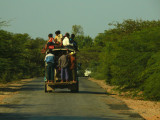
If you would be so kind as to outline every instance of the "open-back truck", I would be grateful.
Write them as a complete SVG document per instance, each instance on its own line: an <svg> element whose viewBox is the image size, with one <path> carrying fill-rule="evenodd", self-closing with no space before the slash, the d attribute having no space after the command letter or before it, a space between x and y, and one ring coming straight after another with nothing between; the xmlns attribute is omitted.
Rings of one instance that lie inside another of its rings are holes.
<svg viewBox="0 0 160 120"><path fill-rule="evenodd" d="M69 78L69 79L70 80L61 82L60 72L62 71L58 70L59 69L55 67L54 80L54 81L47 80L46 76L45 79L45 84L44 88L45 92L53 92L55 89L60 88L60 89L67 88L71 90L71 92L78 92L79 90L79 82L77 74L77 63L75 63L75 76L76 78L74 82L73 79L70 77ZM72 52L74 53L75 58L76 60L76 51L74 49L68 48L55 48L51 50L53 51L52 52L55 56L55 64L58 64L58 60L62 53L62 52L66 51L67 53L68 54ZM45 68L45 77L46 75L46 66ZM70 75L71 77L71 74L69 71L69 77Z"/></svg>

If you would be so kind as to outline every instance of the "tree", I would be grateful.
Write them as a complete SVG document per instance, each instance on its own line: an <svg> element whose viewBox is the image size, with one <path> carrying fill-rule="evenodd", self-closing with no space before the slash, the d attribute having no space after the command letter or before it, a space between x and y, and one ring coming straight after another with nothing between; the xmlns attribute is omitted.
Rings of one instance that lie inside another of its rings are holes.
<svg viewBox="0 0 160 120"><path fill-rule="evenodd" d="M9 82L14 80L18 80L18 79L34 77L43 75L44 69L44 63L43 58L44 60L44 55L41 54L40 51L46 41L41 38L31 39L31 37L27 34L16 34L12 33L2 30L0 30L0 82Z"/></svg>
<svg viewBox="0 0 160 120"><path fill-rule="evenodd" d="M83 29L81 25L73 25L72 28L72 34L79 35L84 35Z"/></svg>
<svg viewBox="0 0 160 120"><path fill-rule="evenodd" d="M1 21L1 17L0 20L0 29L4 26L9 26L8 23L10 22L6 21Z"/></svg>

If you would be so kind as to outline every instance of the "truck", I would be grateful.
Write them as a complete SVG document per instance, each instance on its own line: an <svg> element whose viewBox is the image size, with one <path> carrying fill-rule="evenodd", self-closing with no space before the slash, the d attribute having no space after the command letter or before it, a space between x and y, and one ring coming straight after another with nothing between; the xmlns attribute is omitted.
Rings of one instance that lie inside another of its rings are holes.
<svg viewBox="0 0 160 120"><path fill-rule="evenodd" d="M44 80L45 82L44 87L44 91L47 92L54 92L56 88L57 90L58 88L62 89L67 88L72 92L79 92L79 82L77 74L77 61L75 64L75 75L76 79L74 82L71 77L70 76L69 79L70 80L61 82L61 76L60 78L61 71L56 67L55 68L54 81L47 80L46 73L46 65L45 66L45 75ZM66 52L69 55L72 51L74 54L76 60L76 51L72 48L53 48L55 49L51 49L53 54L55 55L55 66L58 64L58 60L59 58L62 54L62 53ZM70 71L69 73L69 76L71 75ZM47 64L48 63L44 63L46 64Z"/></svg>
<svg viewBox="0 0 160 120"><path fill-rule="evenodd" d="M86 69L84 73L84 77L90 77L91 73L91 70L87 69Z"/></svg>

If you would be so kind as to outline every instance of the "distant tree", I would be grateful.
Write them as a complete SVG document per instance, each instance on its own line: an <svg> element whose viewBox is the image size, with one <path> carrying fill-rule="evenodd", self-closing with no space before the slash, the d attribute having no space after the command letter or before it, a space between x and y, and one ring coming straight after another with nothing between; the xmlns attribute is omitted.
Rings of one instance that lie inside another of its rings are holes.
<svg viewBox="0 0 160 120"><path fill-rule="evenodd" d="M84 35L83 29L81 25L73 25L72 28L72 33L76 35Z"/></svg>
<svg viewBox="0 0 160 120"><path fill-rule="evenodd" d="M150 28L160 26L160 20L156 21L155 20L151 21L146 21L139 19L141 20L137 20L127 19L128 20L124 20L122 23L118 22L109 23L108 25L116 27L112 29L111 28L110 32L120 34L128 34L132 33L136 31L141 31L141 30Z"/></svg>
<svg viewBox="0 0 160 120"><path fill-rule="evenodd" d="M79 49L81 49L85 47L92 47L93 43L93 39L89 36L88 36L79 35L75 37L75 41L77 42Z"/></svg>
<svg viewBox="0 0 160 120"><path fill-rule="evenodd" d="M99 46L104 47L105 45L105 41L104 40L105 34L104 33L100 33L95 37L94 42L94 44L95 46Z"/></svg>
<svg viewBox="0 0 160 120"><path fill-rule="evenodd" d="M38 76L42 76L44 71L44 55L40 53L40 51L43 46L46 42L46 41L41 38L31 39L31 37L27 34L16 34L12 33L2 30L0 30L0 82L5 82L3 83L9 82L14 80L18 80L24 78L29 78Z"/></svg>
<svg viewBox="0 0 160 120"><path fill-rule="evenodd" d="M5 26L9 26L8 23L8 21L2 21L0 17L0 29Z"/></svg>

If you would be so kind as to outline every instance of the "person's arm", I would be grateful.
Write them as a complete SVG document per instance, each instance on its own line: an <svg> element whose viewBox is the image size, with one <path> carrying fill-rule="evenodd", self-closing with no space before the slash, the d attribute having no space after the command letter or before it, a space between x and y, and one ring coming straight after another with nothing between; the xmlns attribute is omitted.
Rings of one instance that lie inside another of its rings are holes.
<svg viewBox="0 0 160 120"><path fill-rule="evenodd" d="M46 54L44 61L46 61L46 56L47 56Z"/></svg>
<svg viewBox="0 0 160 120"><path fill-rule="evenodd" d="M47 47L49 40L48 40L45 45L45 49L46 51Z"/></svg>
<svg viewBox="0 0 160 120"><path fill-rule="evenodd" d="M62 34L59 34L60 39L61 41L60 42L60 46L62 46L62 38L63 38Z"/></svg>
<svg viewBox="0 0 160 120"><path fill-rule="evenodd" d="M65 46L66 46L65 41L65 37L62 42L62 45Z"/></svg>
<svg viewBox="0 0 160 120"><path fill-rule="evenodd" d="M54 39L54 42L57 43L57 36L58 38L57 34Z"/></svg>
<svg viewBox="0 0 160 120"><path fill-rule="evenodd" d="M68 38L66 42L66 45L70 45L69 38Z"/></svg>
<svg viewBox="0 0 160 120"><path fill-rule="evenodd" d="M46 61L46 58L43 60Z"/></svg>

